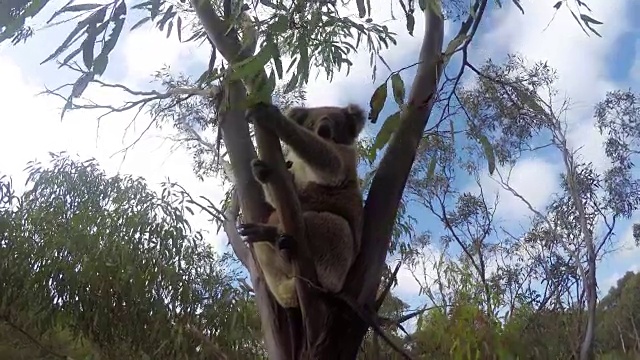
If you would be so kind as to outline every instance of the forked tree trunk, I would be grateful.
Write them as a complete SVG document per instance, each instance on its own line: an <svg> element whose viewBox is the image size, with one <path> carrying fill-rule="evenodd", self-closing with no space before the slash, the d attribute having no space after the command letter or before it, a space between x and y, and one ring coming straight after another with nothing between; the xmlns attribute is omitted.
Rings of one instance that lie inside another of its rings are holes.
<svg viewBox="0 0 640 360"><path fill-rule="evenodd" d="M262 273L254 261L252 251L243 249L237 234L228 234L235 252L250 272L265 336L265 344L271 360L318 359L354 360L369 326L354 310L354 306L362 312L373 314L377 311L376 297L398 207L415 155L434 102L437 86L443 67L441 56L443 37L443 18L429 6L424 12L426 27L416 76L400 124L381 161L365 203L365 219L361 251L350 272L343 293L351 304L331 296L319 294L305 285L297 284L302 310L302 336L289 336L290 323L283 309L277 306L265 285ZM231 83L224 89L226 104L231 104L231 108L223 108L219 115L224 139L229 154L244 220L248 222L258 222L264 219L264 200L261 188L252 178L249 163L256 156L242 109L235 108L247 94L239 83ZM242 50L236 34L229 33L221 20L206 1L192 0L193 5L209 36L219 51L227 60L240 61L253 53L245 50L243 56L235 56ZM276 167L274 176L287 180L279 142L272 134L256 126L256 137L262 160ZM297 199L291 200L294 191L284 181L274 189L277 205L285 203L295 209ZM286 230L298 231L296 218L300 214L290 213L282 218ZM298 264L300 272L307 271L302 264ZM293 354L292 348L300 349L298 354Z"/></svg>

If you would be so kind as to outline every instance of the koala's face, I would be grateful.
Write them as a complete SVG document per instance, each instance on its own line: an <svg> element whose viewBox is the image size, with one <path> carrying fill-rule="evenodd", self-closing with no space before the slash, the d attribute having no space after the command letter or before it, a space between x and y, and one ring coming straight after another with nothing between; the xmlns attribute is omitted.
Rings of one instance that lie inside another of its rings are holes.
<svg viewBox="0 0 640 360"><path fill-rule="evenodd" d="M351 104L346 107L316 107L312 108L296 107L292 108L287 112L287 116L302 126L312 131L326 140L345 145L352 145L364 127L365 117L364 111L357 105Z"/></svg>

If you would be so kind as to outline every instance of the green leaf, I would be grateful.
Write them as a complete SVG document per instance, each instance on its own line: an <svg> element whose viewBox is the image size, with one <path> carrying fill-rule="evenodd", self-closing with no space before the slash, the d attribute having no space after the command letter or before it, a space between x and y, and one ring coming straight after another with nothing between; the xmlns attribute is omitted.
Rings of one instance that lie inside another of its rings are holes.
<svg viewBox="0 0 640 360"><path fill-rule="evenodd" d="M413 32L415 24L415 19L413 15L414 14L408 13L406 16L406 27L408 31L409 35L413 36Z"/></svg>
<svg viewBox="0 0 640 360"><path fill-rule="evenodd" d="M400 116L402 112L398 111L387 118L381 128L377 135L371 148L371 152L377 155L377 151L383 148L387 144L391 137L398 127L400 123L401 116Z"/></svg>
<svg viewBox="0 0 640 360"><path fill-rule="evenodd" d="M378 87L374 92L370 100L370 107L369 118L372 123L376 123L378 117L383 108L386 101L387 95L387 83L386 81Z"/></svg>
<svg viewBox="0 0 640 360"><path fill-rule="evenodd" d="M97 4L78 4L76 5L66 6L66 5L61 8L60 10L56 11L46 23L48 24L55 18L59 15L66 12L75 12L86 11L94 9L105 5ZM71 1L67 4L67 5L71 3Z"/></svg>
<svg viewBox="0 0 640 360"><path fill-rule="evenodd" d="M443 61L446 65L458 47L462 45L468 38L469 36L464 33L460 33L462 34L458 34L455 38L451 40L447 46L446 50L444 52Z"/></svg>
<svg viewBox="0 0 640 360"><path fill-rule="evenodd" d="M589 35L576 15L570 7L569 10L571 14L586 35L589 36Z"/></svg>
<svg viewBox="0 0 640 360"><path fill-rule="evenodd" d="M284 15L279 15L277 19L270 27L270 34L282 34L286 32L288 30L289 26L289 20L288 16Z"/></svg>
<svg viewBox="0 0 640 360"><path fill-rule="evenodd" d="M151 20L151 17L149 16L146 17L140 20L135 24L131 27L130 31L134 30L139 27L141 26L150 20Z"/></svg>
<svg viewBox="0 0 640 360"><path fill-rule="evenodd" d="M152 1L143 1L145 2L138 3L132 6L131 5L131 9L143 9L148 6L151 5L152 5Z"/></svg>
<svg viewBox="0 0 640 360"><path fill-rule="evenodd" d="M273 56L275 43L268 42L259 50L257 54L242 61L234 64L232 64L233 71L230 76L230 80L244 80L251 76L259 73Z"/></svg>
<svg viewBox="0 0 640 360"><path fill-rule="evenodd" d="M358 11L359 17L362 18L365 16L366 16L366 10L364 0L356 0L356 3Z"/></svg>
<svg viewBox="0 0 640 360"><path fill-rule="evenodd" d="M432 182L434 178L436 166L437 164L437 157L435 154L431 159L431 160L428 167L426 180L429 182Z"/></svg>
<svg viewBox="0 0 640 360"><path fill-rule="evenodd" d="M69 47L77 34L91 23L94 21L102 21L106 15L107 7L103 7L95 12L91 15L79 22L63 42L53 53L40 63L41 65L57 57Z"/></svg>
<svg viewBox="0 0 640 360"><path fill-rule="evenodd" d="M65 57L61 63L58 68L60 68L64 65L66 64L73 58L83 50L83 47L78 47L77 49L70 53Z"/></svg>
<svg viewBox="0 0 640 360"><path fill-rule="evenodd" d="M87 72L77 79L73 86L71 93L71 97L76 98L82 95L83 91L84 92L88 85L93 79L93 73L89 72Z"/></svg>
<svg viewBox="0 0 640 360"><path fill-rule="evenodd" d="M259 76L257 81L255 82L254 87L252 91L248 97L248 106L261 102L267 102L271 101L271 97L275 88L276 84L276 78L275 73L272 69L268 77L263 76Z"/></svg>
<svg viewBox="0 0 640 360"><path fill-rule="evenodd" d="M480 135L478 139L483 148L483 150L488 162L488 166L490 175L492 175L495 170L495 156L493 148L487 137L484 135Z"/></svg>
<svg viewBox="0 0 640 360"><path fill-rule="evenodd" d="M400 74L396 72L391 77L392 87L394 98L396 102L399 106L404 104L405 92L405 86L403 80L400 75Z"/></svg>
<svg viewBox="0 0 640 360"><path fill-rule="evenodd" d="M159 14L161 4L161 0L151 0L151 4L150 13L152 19L155 19Z"/></svg>
<svg viewBox="0 0 640 360"><path fill-rule="evenodd" d="M293 75L287 83L285 87L283 92L286 94L289 93L295 89L298 84L299 80L299 77L296 73L295 75Z"/></svg>
<svg viewBox="0 0 640 360"><path fill-rule="evenodd" d="M91 22L87 28L87 36L83 42L81 47L83 52L83 60L84 64L89 71L92 67L93 63L94 47L97 35L97 31L95 23Z"/></svg>
<svg viewBox="0 0 640 360"><path fill-rule="evenodd" d="M108 62L108 54L114 49L123 27L126 17L127 9L125 1L121 1L115 9L111 19L114 24L114 26L108 38L105 42L99 55L94 59L94 71L96 75L102 75L106 69Z"/></svg>
<svg viewBox="0 0 640 360"><path fill-rule="evenodd" d="M166 38L169 38L173 27L173 21L171 21L173 20L169 21L167 31Z"/></svg>
<svg viewBox="0 0 640 360"><path fill-rule="evenodd" d="M525 13L523 8L520 3L520 0L512 0L512 1L514 4L521 12L523 14Z"/></svg>
<svg viewBox="0 0 640 360"><path fill-rule="evenodd" d="M309 59L309 47L308 40L306 36L302 36L299 42L298 48L300 56L298 62L297 68L297 72L303 84L306 84L308 80L310 60Z"/></svg>
<svg viewBox="0 0 640 360"><path fill-rule="evenodd" d="M158 21L158 27L161 31L164 30L164 26L166 23L174 14L173 10L174 6L172 5L170 5L168 9L165 12L165 13L161 19L161 20Z"/></svg>
<svg viewBox="0 0 640 360"><path fill-rule="evenodd" d="M586 23L592 23L598 25L604 24L603 23L597 20L596 20L585 14L580 14L580 19Z"/></svg>
<svg viewBox="0 0 640 360"><path fill-rule="evenodd" d="M596 35L599 37L602 37L592 26L591 24L599 25L603 24L603 23L599 21L592 18L585 14L580 14L580 19L584 22L586 27Z"/></svg>
<svg viewBox="0 0 640 360"><path fill-rule="evenodd" d="M177 29L176 27L178 39L181 43L182 42L181 38L182 38L181 34L182 26L182 21L180 16L178 16L177 19Z"/></svg>

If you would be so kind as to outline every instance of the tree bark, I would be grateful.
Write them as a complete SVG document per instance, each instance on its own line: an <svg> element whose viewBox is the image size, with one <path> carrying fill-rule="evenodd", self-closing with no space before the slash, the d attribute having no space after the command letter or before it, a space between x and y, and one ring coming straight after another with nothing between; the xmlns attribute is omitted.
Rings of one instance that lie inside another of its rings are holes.
<svg viewBox="0 0 640 360"><path fill-rule="evenodd" d="M437 14L430 6L424 11L425 23L425 31L419 57L419 63L406 108L402 113L399 127L390 142L378 168L365 203L363 233L361 250L349 274L344 289L345 295L355 299L357 304L374 316L376 296L390 242L394 222L405 185L415 157L419 143L431 112L443 66L441 55L444 31L444 22L441 14ZM344 314L330 319L326 331L333 340L319 349L316 358L329 359L355 359L369 325L343 305L339 304L336 309Z"/></svg>
<svg viewBox="0 0 640 360"><path fill-rule="evenodd" d="M432 109L443 66L441 56L444 29L442 16L429 7L424 12L426 26L419 64L406 109L402 113L401 122L382 159L365 204L365 218L362 250L349 274L344 292L347 298L355 300L351 304L335 297L311 295L307 286L298 281L298 290L303 311L305 327L300 356L292 355L293 342L288 333L289 323L284 310L277 306L267 289L261 272L253 258L243 260L248 264L265 335L265 342L270 358L274 360L298 358L305 359L355 359L369 324L354 311L354 303L373 318L375 314L375 298L389 245L394 222L407 178L414 160L418 145ZM250 161L256 157L242 109L236 105L246 103L246 89L241 83L233 82L225 86L228 106L220 113L223 136L230 158L236 182L237 192L245 221L259 222L265 217L264 196L260 187L251 175ZM231 63L241 60L249 52L239 53L242 49L236 35L225 33L224 23L215 13L208 2L192 0L193 5L209 36L223 56ZM295 198L291 200L293 190L286 177L277 176L275 187L278 206L290 210L280 218L295 234L302 234ZM261 157L279 173L285 171L283 158L277 137L256 127L256 138ZM301 275L313 279L316 272L308 267L299 269ZM305 307L313 311L304 311Z"/></svg>

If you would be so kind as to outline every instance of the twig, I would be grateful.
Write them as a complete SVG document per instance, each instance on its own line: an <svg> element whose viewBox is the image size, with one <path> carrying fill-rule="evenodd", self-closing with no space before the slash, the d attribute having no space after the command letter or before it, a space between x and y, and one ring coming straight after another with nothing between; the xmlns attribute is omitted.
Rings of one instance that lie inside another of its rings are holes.
<svg viewBox="0 0 640 360"><path fill-rule="evenodd" d="M234 190L231 196L231 202L228 209L225 214L225 218L223 228L228 237L229 242L234 252L243 265L248 269L250 269L250 262L252 258L248 247L244 243L238 232L236 225L237 217L239 213L240 207L237 192Z"/></svg>
<svg viewBox="0 0 640 360"><path fill-rule="evenodd" d="M8 326L17 331L26 337L30 341L35 344L40 348L50 354L58 358L63 359L71 359L70 357L59 353L54 351L43 344L37 339L19 326L11 321L7 316L1 316L0 320L4 321Z"/></svg>
<svg viewBox="0 0 640 360"><path fill-rule="evenodd" d="M398 261L398 262L393 272L390 277L389 276L388 282L376 300L375 306L375 310L378 311L379 310L391 289L394 283L397 278L397 275L401 267L402 263L402 261Z"/></svg>
<svg viewBox="0 0 640 360"><path fill-rule="evenodd" d="M307 284L311 288L327 296L333 297L338 299L344 303L366 323L394 350L406 359L412 360L412 358L409 354L392 340L388 336L381 327L378 321L379 318L377 313L370 311L368 307L364 306L362 307L357 304L354 299L343 293L332 293L327 291L327 290L316 285L307 279L300 277L297 278L301 280Z"/></svg>

